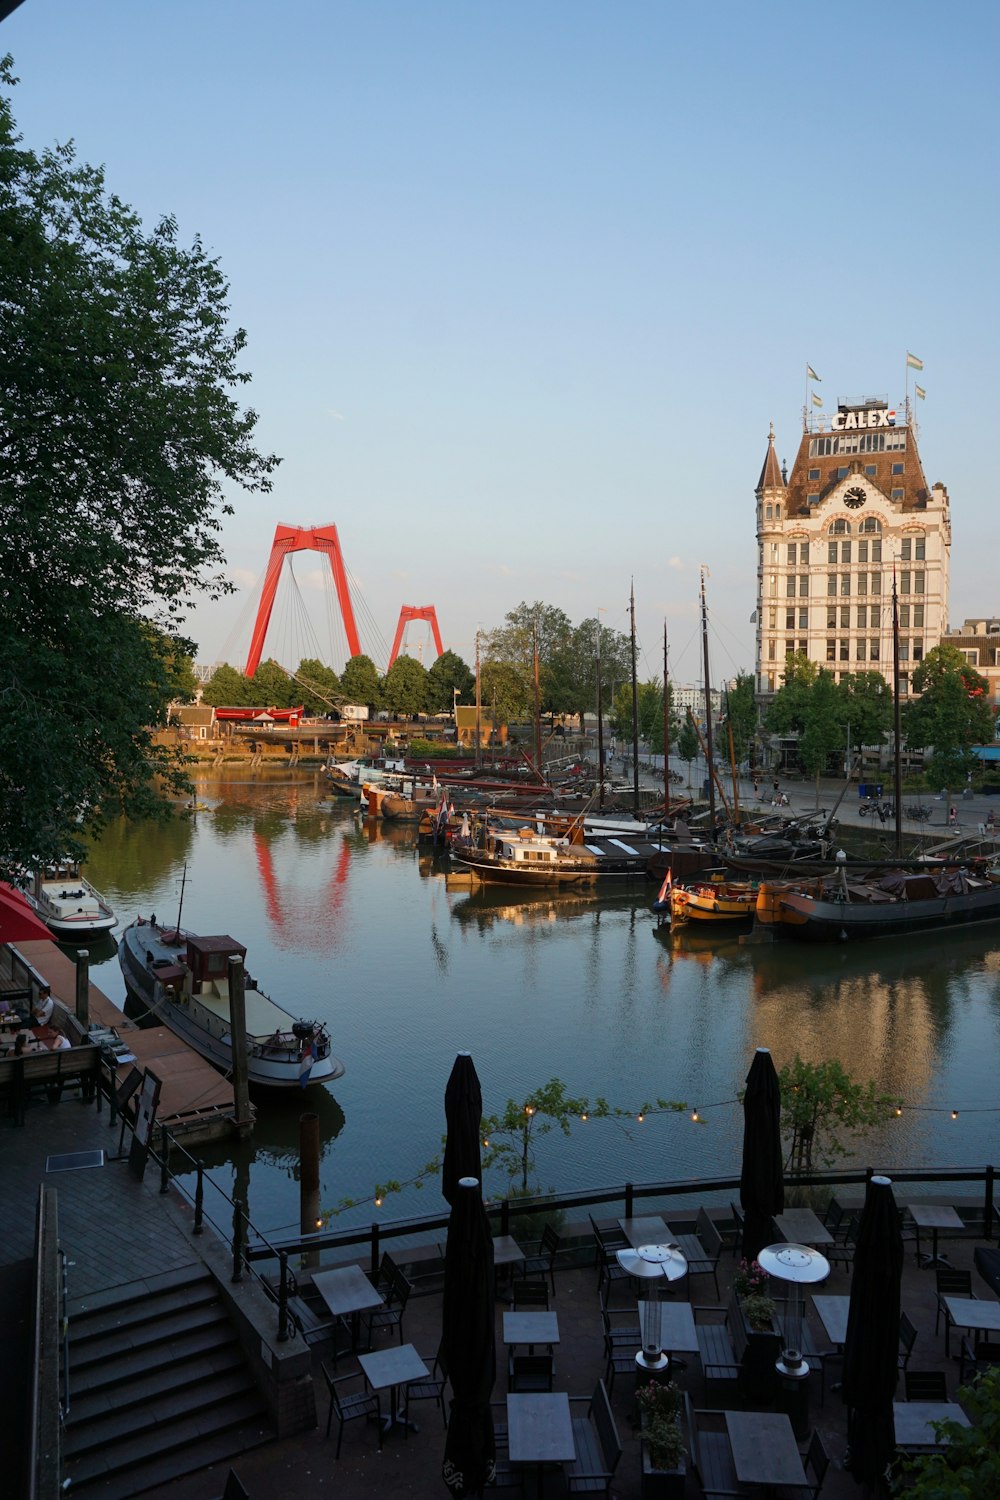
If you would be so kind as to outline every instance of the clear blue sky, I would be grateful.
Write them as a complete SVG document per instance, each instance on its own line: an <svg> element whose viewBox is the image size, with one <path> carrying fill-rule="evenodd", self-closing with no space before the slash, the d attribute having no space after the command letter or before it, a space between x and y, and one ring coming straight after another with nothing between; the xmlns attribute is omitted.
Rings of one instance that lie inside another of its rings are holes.
<svg viewBox="0 0 1000 1500"><path fill-rule="evenodd" d="M20 79L14 113L31 146L75 138L81 158L106 165L110 185L149 220L167 211L218 254L231 281L233 318L247 329L260 444L284 457L271 497L239 497L223 538L239 598L194 613L200 659L243 659L249 635L249 594L264 568L275 524L337 524L349 569L381 637L391 642L400 604L436 604L445 643L471 660L477 624L489 629L523 598L624 629L633 574L644 675L660 672L666 618L675 677L697 680L697 567L708 564L714 676L752 666L756 556L753 493L773 420L781 457L795 456L808 360L822 377L824 398L879 392L901 405L907 348L924 360L920 445L928 480L948 485L954 517L950 619L998 611L993 381L998 352L996 5L898 7L452 0L87 0L27 0L0 29ZM303 554L294 571L323 645L331 640L317 559ZM279 656L298 628L286 599L267 647Z"/></svg>

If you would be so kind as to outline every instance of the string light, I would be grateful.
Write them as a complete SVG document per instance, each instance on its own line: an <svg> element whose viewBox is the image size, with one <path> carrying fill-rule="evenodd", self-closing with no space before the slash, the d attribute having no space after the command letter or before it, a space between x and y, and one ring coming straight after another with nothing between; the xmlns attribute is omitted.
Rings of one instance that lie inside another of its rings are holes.
<svg viewBox="0 0 1000 1500"><path fill-rule="evenodd" d="M637 1116L638 1123L642 1123L644 1120L644 1114L640 1112Z"/></svg>
<svg viewBox="0 0 1000 1500"><path fill-rule="evenodd" d="M958 1111L952 1108L951 1112L951 1116L952 1120L956 1120L958 1117Z"/></svg>
<svg viewBox="0 0 1000 1500"><path fill-rule="evenodd" d="M381 1207L383 1202L382 1196L376 1196L374 1200L375 1207Z"/></svg>
<svg viewBox="0 0 1000 1500"><path fill-rule="evenodd" d="M581 1116L581 1120L586 1123L588 1116L585 1111Z"/></svg>
<svg viewBox="0 0 1000 1500"><path fill-rule="evenodd" d="M691 1120L696 1123L699 1122L699 1112L697 1107L691 1112Z"/></svg>

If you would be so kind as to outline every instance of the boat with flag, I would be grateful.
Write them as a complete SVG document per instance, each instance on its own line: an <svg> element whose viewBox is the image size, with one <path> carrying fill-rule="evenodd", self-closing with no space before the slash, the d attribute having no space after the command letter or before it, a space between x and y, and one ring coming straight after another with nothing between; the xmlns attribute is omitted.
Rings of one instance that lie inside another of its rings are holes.
<svg viewBox="0 0 1000 1500"><path fill-rule="evenodd" d="M233 1068L233 1052L229 984L229 958L245 961L246 948L227 935L202 936L140 917L122 933L118 954L127 990L155 1018L185 1040L198 1053L227 1073ZM331 1082L345 1073L344 1064L333 1054L328 1033L322 1022L295 1018L267 996L248 973L244 985L246 1044L249 1083L275 1088L304 1087L308 1084Z"/></svg>

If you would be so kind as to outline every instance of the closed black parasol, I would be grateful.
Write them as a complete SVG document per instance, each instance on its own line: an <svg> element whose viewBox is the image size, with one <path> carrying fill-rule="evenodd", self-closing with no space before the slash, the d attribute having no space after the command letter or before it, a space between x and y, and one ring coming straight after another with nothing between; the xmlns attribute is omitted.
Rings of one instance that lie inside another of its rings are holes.
<svg viewBox="0 0 1000 1500"><path fill-rule="evenodd" d="M471 1056L468 1052L458 1052L445 1090L445 1110L447 1133L442 1172L442 1192L449 1205L454 1206L459 1181L463 1176L481 1180L481 1141L482 1095L480 1083Z"/></svg>
<svg viewBox="0 0 1000 1500"><path fill-rule="evenodd" d="M904 1252L898 1212L889 1178L871 1177L857 1234L844 1355L842 1394L848 1409L848 1453L845 1465L868 1493L882 1493L888 1489L887 1472L896 1448L892 1407L898 1376L898 1364L901 1278Z"/></svg>
<svg viewBox="0 0 1000 1500"><path fill-rule="evenodd" d="M494 1287L493 1245L478 1180L466 1176L459 1181L449 1221L445 1261L445 1276L440 1356L442 1367L451 1384L452 1396L442 1473L446 1486L456 1498L480 1493L495 1476L495 1442L490 1401L495 1380Z"/></svg>
<svg viewBox="0 0 1000 1500"><path fill-rule="evenodd" d="M742 1256L748 1263L755 1260L760 1250L774 1239L770 1220L784 1209L783 1153L780 1130L781 1101L779 1081L769 1049L758 1047L747 1076L744 1098L744 1135L740 1195L744 1216Z"/></svg>

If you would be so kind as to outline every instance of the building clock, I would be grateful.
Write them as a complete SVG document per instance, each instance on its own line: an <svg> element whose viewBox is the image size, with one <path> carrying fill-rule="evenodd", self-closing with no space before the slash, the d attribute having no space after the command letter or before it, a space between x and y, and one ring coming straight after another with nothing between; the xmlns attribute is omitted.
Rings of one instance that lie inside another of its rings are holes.
<svg viewBox="0 0 1000 1500"><path fill-rule="evenodd" d="M863 506L866 500L866 493L864 489L860 487L852 487L846 491L844 498L844 502L847 507L854 510L858 509Z"/></svg>

